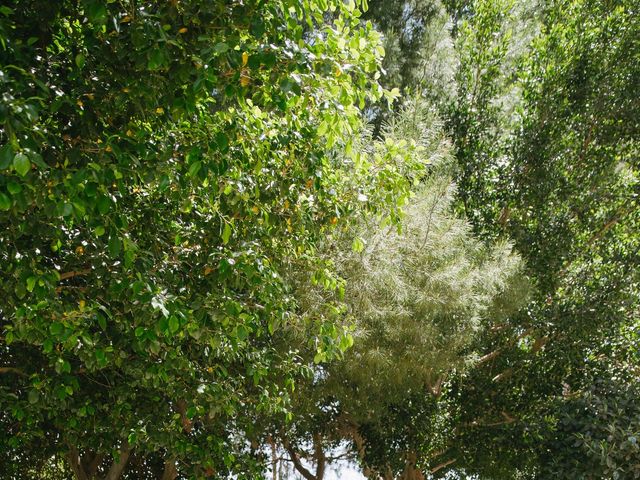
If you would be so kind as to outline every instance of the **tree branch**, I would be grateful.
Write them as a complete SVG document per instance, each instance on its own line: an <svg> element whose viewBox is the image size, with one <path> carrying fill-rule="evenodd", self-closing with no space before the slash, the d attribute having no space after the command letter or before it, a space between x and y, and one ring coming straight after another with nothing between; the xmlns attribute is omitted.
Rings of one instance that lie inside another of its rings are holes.
<svg viewBox="0 0 640 480"><path fill-rule="evenodd" d="M440 464L430 470L430 473L433 474L440 470L457 461L458 460L454 458Z"/></svg>
<svg viewBox="0 0 640 480"><path fill-rule="evenodd" d="M503 380L506 378L510 377L513 373L513 369L512 368L508 368L494 377L493 377L492 381L494 382L498 382Z"/></svg>
<svg viewBox="0 0 640 480"><path fill-rule="evenodd" d="M69 450L66 455L70 466L77 480L89 480L89 478L83 467L78 449L74 446L69 445Z"/></svg>
<svg viewBox="0 0 640 480"><path fill-rule="evenodd" d="M127 442L120 450L118 459L114 458L114 461L105 478L105 480L115 480L119 479L128 461L130 454L130 447Z"/></svg>
<svg viewBox="0 0 640 480"><path fill-rule="evenodd" d="M300 461L299 455L295 450L289 443L284 436L281 437L283 445L289 454L294 466L299 473L307 480L318 480L309 470L304 467Z"/></svg>
<svg viewBox="0 0 640 480"><path fill-rule="evenodd" d="M91 478L95 477L98 469L102 462L104 458L104 454L102 453L96 453L93 458L89 464L87 468L87 470L89 478Z"/></svg>
<svg viewBox="0 0 640 480"><path fill-rule="evenodd" d="M77 276L87 275L87 274L91 273L91 269L86 269L82 270L65 272L59 274L60 280L60 281Z"/></svg>
<svg viewBox="0 0 640 480"><path fill-rule="evenodd" d="M317 480L322 480L324 477L325 468L326 464L326 458L323 449L322 443L322 439L320 434L316 433L313 437L314 449L314 456L316 460L316 474L315 476Z"/></svg>
<svg viewBox="0 0 640 480"><path fill-rule="evenodd" d="M490 427L510 424L516 422L517 418L513 417L505 411L502 411L501 414L504 418L504 420L497 421L488 423L482 423L476 420L466 425L477 427Z"/></svg>
<svg viewBox="0 0 640 480"><path fill-rule="evenodd" d="M343 433L349 436L354 441L358 455L362 461L364 461L365 453L365 440L359 432L358 427L354 422L350 420L345 416L341 416L340 422L342 425L341 429Z"/></svg>
<svg viewBox="0 0 640 480"><path fill-rule="evenodd" d="M175 463L176 462L172 460L168 460L166 461L165 462L165 466L161 480L175 480L178 474Z"/></svg>
<svg viewBox="0 0 640 480"><path fill-rule="evenodd" d="M23 371L17 368L13 367L0 367L0 374L7 373L12 373L25 377L29 377L29 375Z"/></svg>
<svg viewBox="0 0 640 480"><path fill-rule="evenodd" d="M269 436L267 440L271 447L271 453L272 457L271 461L272 465L272 478L273 480L277 480L277 471L278 459L276 443L275 442L271 436Z"/></svg>
<svg viewBox="0 0 640 480"><path fill-rule="evenodd" d="M187 434L191 432L193 426L192 421L188 418L186 414L187 410L187 402L183 399L181 399L176 402L176 411L180 414L183 431Z"/></svg>

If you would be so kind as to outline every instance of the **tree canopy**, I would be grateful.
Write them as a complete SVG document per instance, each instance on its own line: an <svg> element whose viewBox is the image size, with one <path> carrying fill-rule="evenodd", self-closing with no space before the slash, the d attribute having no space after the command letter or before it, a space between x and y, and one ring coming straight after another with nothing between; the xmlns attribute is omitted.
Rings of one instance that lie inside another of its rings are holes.
<svg viewBox="0 0 640 480"><path fill-rule="evenodd" d="M636 0L523 2L504 0L227 0L214 2L134 0L12 1L0 6L0 476L9 479L90 479L285 478L287 464L306 480L322 480L335 458L349 459L370 479L480 478L485 479L631 479L640 476L639 383L640 119L640 19Z"/></svg>

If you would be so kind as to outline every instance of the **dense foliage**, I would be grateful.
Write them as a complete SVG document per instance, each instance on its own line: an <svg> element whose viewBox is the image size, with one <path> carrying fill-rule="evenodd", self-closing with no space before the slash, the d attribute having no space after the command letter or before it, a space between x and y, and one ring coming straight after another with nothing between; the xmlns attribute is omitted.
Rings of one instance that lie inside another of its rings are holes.
<svg viewBox="0 0 640 480"><path fill-rule="evenodd" d="M307 480L323 480L333 460L346 457L372 479L480 478L485 479L631 479L639 476L640 269L639 147L640 19L637 0L521 2L506 0L248 0L242 1L14 0L0 6L0 476L10 479L277 478L286 462Z"/></svg>
<svg viewBox="0 0 640 480"><path fill-rule="evenodd" d="M465 371L477 361L477 353L471 346L475 339L516 311L526 298L527 286L518 256L513 254L508 244L499 244L490 248L473 237L469 223L450 212L455 190L450 177L451 163L450 148L434 111L420 103L407 106L384 131L386 140L402 137L413 140L421 148L414 153L423 157L429 169L406 208L399 228L370 221L355 226L358 247L352 252L340 244L346 241L342 236L327 239L324 249L334 260L345 283L344 304L354 323L354 344L341 361L319 367L308 384L299 385L293 410L299 414L292 424L280 425L272 434L291 455L316 459L315 474L300 465L296 467L309 479L323 479L323 466L332 446L347 442L349 455L358 459L369 477L409 474L437 464L435 449L421 451L424 442L445 444L448 438L447 401L438 402L451 376ZM313 310L323 301L322 291L305 290L303 305ZM313 453L305 452L307 444Z"/></svg>
<svg viewBox="0 0 640 480"><path fill-rule="evenodd" d="M250 479L260 468L252 435L253 418L261 412L286 411L287 392L301 368L293 350L275 350L271 337L282 325L301 321L284 275L289 268L304 269L330 287L331 273L313 253L316 239L361 211L386 213L395 218L408 184L388 160L396 155L391 144L370 160L353 149L347 137L361 127L358 106L379 99L383 92L374 79L382 54L377 32L360 22L353 2L121 2L90 0L81 2L16 1L0 8L0 142L0 257L2 264L0 413L2 478L40 477L35 457L48 468L64 457L77 478L126 478L239 475ZM309 318L312 345L327 359L338 352L346 334L321 312ZM337 143L347 156L329 155Z"/></svg>

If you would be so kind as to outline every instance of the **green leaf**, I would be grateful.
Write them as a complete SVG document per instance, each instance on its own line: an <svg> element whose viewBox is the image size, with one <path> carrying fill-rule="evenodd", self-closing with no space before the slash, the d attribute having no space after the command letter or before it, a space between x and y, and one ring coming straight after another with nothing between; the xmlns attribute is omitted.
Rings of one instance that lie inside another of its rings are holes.
<svg viewBox="0 0 640 480"><path fill-rule="evenodd" d="M112 257L116 257L120 254L122 246L122 243L119 237L115 234L111 234L110 239L109 237L108 248L109 252Z"/></svg>
<svg viewBox="0 0 640 480"><path fill-rule="evenodd" d="M44 161L42 157L39 153L32 150L26 150L28 157L32 163L42 169L48 169L49 167Z"/></svg>
<svg viewBox="0 0 640 480"><path fill-rule="evenodd" d="M13 181L9 181L7 184L7 188L9 192L13 195L15 195L19 194L22 190L22 186L18 183Z"/></svg>
<svg viewBox="0 0 640 480"><path fill-rule="evenodd" d="M14 156L13 150L9 144L7 144L0 147L0 170L6 169L10 166Z"/></svg>
<svg viewBox="0 0 640 480"><path fill-rule="evenodd" d="M34 404L38 402L40 397L40 395L39 391L35 389L31 389L28 394L28 401L30 404Z"/></svg>
<svg viewBox="0 0 640 480"><path fill-rule="evenodd" d="M75 63L78 68L81 69L84 67L85 63L85 56L82 54L80 53L76 55L75 59Z"/></svg>
<svg viewBox="0 0 640 480"><path fill-rule="evenodd" d="M107 19L107 10L106 6L102 1L98 0L90 0L85 3L85 13L89 21L94 24L98 25L102 25L106 23Z"/></svg>
<svg viewBox="0 0 640 480"><path fill-rule="evenodd" d="M358 237L357 237L353 240L352 249L354 252L359 253L363 251L365 245L362 239Z"/></svg>
<svg viewBox="0 0 640 480"><path fill-rule="evenodd" d="M230 238L232 233L232 229L230 225L231 224L226 223L225 224L222 235L222 239L224 244L227 244Z"/></svg>
<svg viewBox="0 0 640 480"><path fill-rule="evenodd" d="M9 196L8 196L2 192L0 192L0 210L2 211L6 211L10 209L12 204L12 202Z"/></svg>
<svg viewBox="0 0 640 480"><path fill-rule="evenodd" d="M24 176L30 171L31 167L31 163L29 159L25 154L20 152L16 154L13 160L13 164L14 168L19 175Z"/></svg>
<svg viewBox="0 0 640 480"><path fill-rule="evenodd" d="M95 357L98 362L99 365L102 366L106 365L107 361L105 352L101 349L96 349L95 352Z"/></svg>
<svg viewBox="0 0 640 480"><path fill-rule="evenodd" d="M236 328L236 334L235 336L239 339L237 340L243 341L248 337L249 333L248 328L243 325L238 325Z"/></svg>
<svg viewBox="0 0 640 480"><path fill-rule="evenodd" d="M227 52L230 48L229 45L223 42L218 42L214 47L214 52L219 53L223 53Z"/></svg>
<svg viewBox="0 0 640 480"><path fill-rule="evenodd" d="M86 208L83 201L79 200L73 202L73 204L72 204L76 211L78 215L82 217L86 214Z"/></svg>
<svg viewBox="0 0 640 480"><path fill-rule="evenodd" d="M50 325L49 330L52 335L59 336L64 332L64 326L62 323L58 322L54 322Z"/></svg>
<svg viewBox="0 0 640 480"><path fill-rule="evenodd" d="M217 132L215 136L215 142L218 147L221 151L222 153L226 153L226 151L228 151L229 144L229 140L227 136L224 132Z"/></svg>
<svg viewBox="0 0 640 480"><path fill-rule="evenodd" d="M142 327L140 326L136 328L134 334L135 332L135 336L139 338L140 337L145 334L145 329Z"/></svg>
<svg viewBox="0 0 640 480"><path fill-rule="evenodd" d="M168 323L168 327L171 334L175 334L179 329L180 326L179 321L177 317L173 315L169 317Z"/></svg>
<svg viewBox="0 0 640 480"><path fill-rule="evenodd" d="M105 215L109 212L111 205L111 200L106 196L103 195L98 198L97 203L98 210L100 214Z"/></svg>
<svg viewBox="0 0 640 480"><path fill-rule="evenodd" d="M61 216L66 217L70 216L73 212L73 207L71 203L66 203L66 202L58 205L58 211Z"/></svg>
<svg viewBox="0 0 640 480"><path fill-rule="evenodd" d="M201 168L202 166L202 162L200 161L195 161L190 165L189 170L189 175L193 177L195 177Z"/></svg>
<svg viewBox="0 0 640 480"><path fill-rule="evenodd" d="M37 277L33 276L32 276L28 278L26 282L26 287L28 292L32 292L35 287L37 281Z"/></svg>
<svg viewBox="0 0 640 480"><path fill-rule="evenodd" d="M157 48L152 50L149 56L147 65L148 69L152 70L156 70L161 68L165 66L167 62L167 58L165 52L161 48Z"/></svg>

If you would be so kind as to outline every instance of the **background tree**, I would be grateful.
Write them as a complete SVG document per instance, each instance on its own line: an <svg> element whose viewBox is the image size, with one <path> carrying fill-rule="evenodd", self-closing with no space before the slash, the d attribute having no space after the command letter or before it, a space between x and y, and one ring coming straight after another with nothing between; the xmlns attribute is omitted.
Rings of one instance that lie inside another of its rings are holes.
<svg viewBox="0 0 640 480"><path fill-rule="evenodd" d="M306 479L322 479L332 456L332 449L348 441L347 455L358 460L368 478L423 478L421 472L439 468L438 449L445 445L451 433L449 403L442 395L451 375L465 371L479 358L470 346L479 333L501 322L522 303L527 294L526 279L522 278L519 258L503 243L490 248L472 237L469 225L451 212L454 191L449 174L451 158L448 143L434 111L420 103L409 105L384 131L386 141L404 139L419 147L414 154L431 166L406 209L399 229L379 222L365 222L353 233L337 237L325 245L325 251L334 261L344 281L344 300L349 316L355 321L354 344L342 359L325 366L318 366L307 384L300 386L295 395L293 425L281 425L271 436L279 440L290 459ZM301 292L301 305L312 312L325 302L322 290L310 288ZM315 465L315 472L298 459L304 457ZM354 252L350 247L355 234Z"/></svg>
<svg viewBox="0 0 640 480"><path fill-rule="evenodd" d="M456 149L461 171L467 168L473 185L464 201L477 231L489 236L509 235L524 258L536 292L526 310L483 340L488 361L459 380L460 424L471 424L480 412L518 411L517 421L496 425L479 437L480 430L475 427L457 441L457 459L466 458L469 473L479 473L489 478L541 478L579 478L591 476L588 450L562 450L577 441L576 433L565 427L563 440L539 456L538 447L549 432L549 427L578 405L565 396L567 389L587 398L594 378L583 364L603 344L616 345L621 327L637 328L637 247L637 203L637 122L632 118L638 102L627 94L639 81L631 59L621 53L636 48L638 27L630 1L598 6L584 2L556 2L541 10L542 29L516 66L514 91L521 99L504 104L501 83L511 68L507 48L494 77L486 76L484 82L496 82L496 87L470 84L466 90L492 92L487 101L496 108L471 110L470 125L481 125L488 111L495 115L486 131L496 132L495 141L477 143L468 150ZM584 469L581 474L567 472L545 473L545 466L572 455ZM619 387L600 394L617 406L614 392L625 392ZM483 17L473 16L458 30L463 37L467 25ZM464 135L456 141L472 145ZM622 479L633 470L619 470ZM460 192L469 188L461 181ZM462 70L465 55L460 52ZM483 445L492 444L490 453ZM492 138L483 132L480 138Z"/></svg>
<svg viewBox="0 0 640 480"><path fill-rule="evenodd" d="M593 444L579 440L580 428L568 426L553 430L561 422L591 422L593 418L581 411L586 401L611 405L622 419L634 414L620 407L629 395L624 383L637 381L637 369L630 367L619 385L593 388L592 384L603 375L584 365L588 357L616 356L616 348L599 349L599 345L618 345L622 330L637 329L637 179L637 99L629 93L637 89L636 57L623 53L637 50L638 27L634 2L623 1L599 5L576 1L546 4L479 1L475 2L447 2L456 54L455 98L437 102L451 132L458 169L458 208L468 216L476 233L486 239L513 238L535 287L528 307L476 335L469 350L479 352L481 358L472 367L452 375L436 405L411 401L412 408L398 408L381 430L387 433L415 426L420 404L432 415L420 428L450 432L443 448L433 448L436 441L422 436L422 452L442 452L440 476L453 469L487 478L588 478L595 458ZM614 465L605 475L633 476L633 466L623 467L628 445L613 439L635 434L633 428L617 430L600 461ZM546 471L548 465L560 465L573 455L582 471ZM395 17L406 24L428 25L429 14L422 18ZM614 415L596 428L617 428ZM403 57L418 58L421 52L406 51ZM384 16L383 8L370 10ZM399 453L398 466L405 461Z"/></svg>

